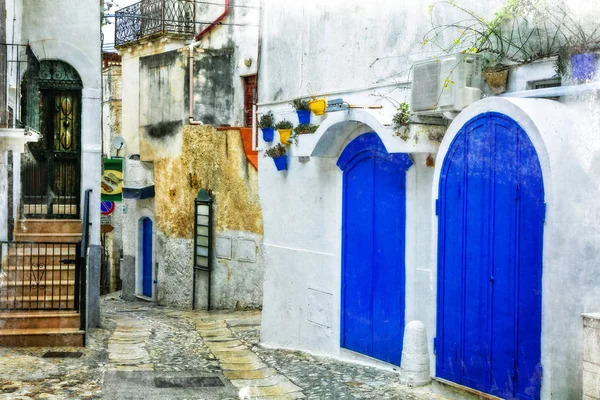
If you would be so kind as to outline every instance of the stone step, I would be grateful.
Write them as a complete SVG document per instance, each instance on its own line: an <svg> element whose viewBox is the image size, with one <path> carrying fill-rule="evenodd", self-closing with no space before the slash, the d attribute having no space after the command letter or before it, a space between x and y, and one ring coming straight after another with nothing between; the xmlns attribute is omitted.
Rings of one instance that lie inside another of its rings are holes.
<svg viewBox="0 0 600 400"><path fill-rule="evenodd" d="M74 328L57 328L53 329L47 328L38 328L36 329L0 329L0 346L5 347L46 347L73 346L82 347L84 344L84 339L85 335L84 331Z"/></svg>
<svg viewBox="0 0 600 400"><path fill-rule="evenodd" d="M37 301L54 296L70 295L75 293L75 281L66 281L54 282L55 283L41 281L39 285L36 285L35 282L23 281L7 282L3 282L0 288L0 299L21 299L23 296L28 297L33 297Z"/></svg>
<svg viewBox="0 0 600 400"><path fill-rule="evenodd" d="M7 245L0 249L1 255L4 256L8 251L8 257L4 257L3 267L17 266L44 265L60 265L61 261L68 260L75 260L78 254L77 246L71 243L51 244L23 243L15 243L9 249Z"/></svg>
<svg viewBox="0 0 600 400"><path fill-rule="evenodd" d="M79 329L80 325L80 314L73 311L24 311L22 312L0 312L0 329L8 330L19 329L60 329L64 328Z"/></svg>
<svg viewBox="0 0 600 400"><path fill-rule="evenodd" d="M37 267L24 266L11 266L2 268L2 272L6 274L4 280L8 282L13 281L27 281L31 280L35 281L39 273ZM40 280L48 282L55 280L75 280L75 265L69 264L71 265L53 265L47 266L42 270L46 272Z"/></svg>
<svg viewBox="0 0 600 400"><path fill-rule="evenodd" d="M82 221L79 219L21 219L17 221L15 228L15 233L82 233Z"/></svg>
<svg viewBox="0 0 600 400"><path fill-rule="evenodd" d="M49 210L48 205L44 204L24 204L22 209L24 215L38 215L43 216L47 215ZM63 215L76 216L78 209L77 205L73 204L53 204L51 210L54 215Z"/></svg>
<svg viewBox="0 0 600 400"><path fill-rule="evenodd" d="M0 298L0 310L25 310L52 309L65 310L74 309L74 295L54 295L52 296L46 296L46 299L40 298L36 296L21 296L17 299L4 297Z"/></svg>
<svg viewBox="0 0 600 400"><path fill-rule="evenodd" d="M20 242L50 243L76 243L81 241L82 235L81 233L20 233L16 232L14 236L15 241Z"/></svg>

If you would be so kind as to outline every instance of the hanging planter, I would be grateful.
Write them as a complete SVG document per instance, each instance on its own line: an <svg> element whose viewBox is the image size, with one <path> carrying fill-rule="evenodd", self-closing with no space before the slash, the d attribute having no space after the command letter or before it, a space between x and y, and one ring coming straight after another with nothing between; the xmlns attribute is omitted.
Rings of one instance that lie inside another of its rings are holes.
<svg viewBox="0 0 600 400"><path fill-rule="evenodd" d="M291 122L286 120L282 120L274 127L278 130L280 138L280 142L283 144L289 144L289 139L292 133L292 130L293 126Z"/></svg>
<svg viewBox="0 0 600 400"><path fill-rule="evenodd" d="M325 112L327 106L327 102L324 98L320 98L318 99L314 99L310 101L309 102L309 107L312 112L313 113L318 116L323 115Z"/></svg>
<svg viewBox="0 0 600 400"><path fill-rule="evenodd" d="M258 127L261 128L263 135L263 139L265 142L269 142L273 141L274 137L274 127L273 129L274 115L270 110L268 113L262 115L259 121Z"/></svg>
<svg viewBox="0 0 600 400"><path fill-rule="evenodd" d="M482 73L485 80L492 92L497 95L504 93L507 89L509 69L502 69L500 70L491 70L483 71Z"/></svg>
<svg viewBox="0 0 600 400"><path fill-rule="evenodd" d="M309 103L307 99L303 99L294 99L291 103L295 110L296 110L299 122L300 125L309 124L310 122L310 110Z"/></svg>
<svg viewBox="0 0 600 400"><path fill-rule="evenodd" d="M302 109L303 110L297 110L297 114L299 123L301 125L305 125L310 123L310 117L311 111Z"/></svg>
<svg viewBox="0 0 600 400"><path fill-rule="evenodd" d="M287 169L287 148L281 144L277 144L277 145L266 150L264 156L272 158L276 167L278 171L283 171Z"/></svg>
<svg viewBox="0 0 600 400"><path fill-rule="evenodd" d="M287 170L287 154L279 157L274 157L273 160L278 171L282 171Z"/></svg>
<svg viewBox="0 0 600 400"><path fill-rule="evenodd" d="M272 128L261 128L263 136L263 140L266 142L272 142L274 138L274 129Z"/></svg>
<svg viewBox="0 0 600 400"><path fill-rule="evenodd" d="M592 79L595 73L596 54L592 53L584 53L582 54L575 54L571 56L571 71L573 78L579 81L584 81Z"/></svg>

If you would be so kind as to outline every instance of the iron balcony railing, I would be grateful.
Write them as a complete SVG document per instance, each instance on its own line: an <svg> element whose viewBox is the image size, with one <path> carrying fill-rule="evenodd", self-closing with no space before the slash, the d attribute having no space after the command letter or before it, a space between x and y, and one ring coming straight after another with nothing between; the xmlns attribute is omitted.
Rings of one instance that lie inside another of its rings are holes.
<svg viewBox="0 0 600 400"><path fill-rule="evenodd" d="M184 38L188 38L194 35L195 31L194 20L195 22L195 7L194 0L143 0L139 2L115 12L115 46L121 46L154 36L167 35Z"/></svg>

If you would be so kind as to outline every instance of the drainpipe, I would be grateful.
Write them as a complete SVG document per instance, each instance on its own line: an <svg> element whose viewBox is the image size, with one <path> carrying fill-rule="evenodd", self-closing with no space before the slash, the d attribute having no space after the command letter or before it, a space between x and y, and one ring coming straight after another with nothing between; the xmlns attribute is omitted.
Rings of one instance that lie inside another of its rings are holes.
<svg viewBox="0 0 600 400"><path fill-rule="evenodd" d="M194 120L194 113L193 115L194 107L193 93L194 77L193 73L194 53L194 47L201 47L202 41L201 43L202 38L223 20L228 14L230 0L225 0L224 9L223 13L219 16L208 26L196 35L188 47L189 55L188 54L189 77L189 123L192 125L204 125L201 121Z"/></svg>

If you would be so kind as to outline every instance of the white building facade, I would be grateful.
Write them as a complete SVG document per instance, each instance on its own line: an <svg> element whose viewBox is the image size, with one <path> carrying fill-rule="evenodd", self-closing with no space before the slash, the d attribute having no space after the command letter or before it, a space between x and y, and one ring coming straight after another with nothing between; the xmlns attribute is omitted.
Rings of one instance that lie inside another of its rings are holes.
<svg viewBox="0 0 600 400"><path fill-rule="evenodd" d="M570 77L556 75L553 58L511 68L506 94L495 96L483 81L480 87L484 98L445 118L446 124L414 117L405 138L395 133L391 120L399 102L409 102L416 86L412 63L424 60L442 60L440 52L422 44L429 27L430 10L427 2L307 2L292 4L266 1L263 8L259 96L259 116L273 110L276 120L298 121L290 102L295 98L325 97L329 102L340 97L349 107L310 118L320 128L312 135L303 135L289 147L287 171L277 171L271 159L261 157L259 188L265 228L265 281L261 341L268 346L296 349L397 370L405 361L402 353L404 326L417 319L426 327L430 376L439 382L466 387L503 398L536 399L581 398L584 379L596 379L582 368L583 328L581 313L596 312L600 280L596 271L598 242L596 195L600 173L597 166L599 144L595 78L583 86ZM483 4L466 0L460 4L485 16L504 5L501 1ZM597 10L583 4L572 4L573 9L590 19ZM558 78L559 88L527 91ZM259 133L261 151L277 143L265 142ZM443 40L452 43L451 34Z"/></svg>

